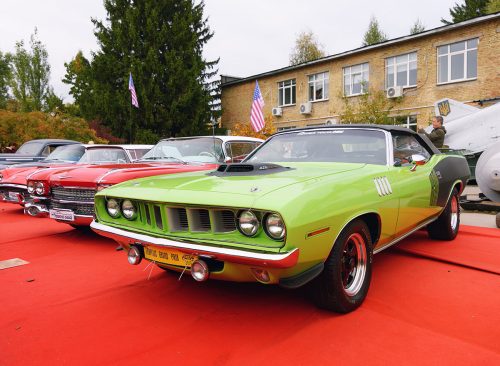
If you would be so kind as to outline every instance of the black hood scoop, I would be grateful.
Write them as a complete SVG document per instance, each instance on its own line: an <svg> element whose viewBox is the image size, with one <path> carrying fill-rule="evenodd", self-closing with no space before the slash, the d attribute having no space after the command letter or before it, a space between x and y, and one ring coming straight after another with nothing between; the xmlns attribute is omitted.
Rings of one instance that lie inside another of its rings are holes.
<svg viewBox="0 0 500 366"><path fill-rule="evenodd" d="M206 175L217 176L245 176L266 175L290 170L293 168L285 167L280 165L269 163L250 164L240 163L236 163L232 164L221 164L217 170L209 173Z"/></svg>

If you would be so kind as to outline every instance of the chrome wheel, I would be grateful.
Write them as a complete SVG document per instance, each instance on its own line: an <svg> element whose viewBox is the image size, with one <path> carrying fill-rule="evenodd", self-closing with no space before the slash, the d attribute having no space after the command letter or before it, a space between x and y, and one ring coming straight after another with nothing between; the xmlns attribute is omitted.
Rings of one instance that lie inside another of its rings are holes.
<svg viewBox="0 0 500 366"><path fill-rule="evenodd" d="M341 273L342 283L345 293L349 296L355 296L362 287L366 273L367 256L365 240L362 235L358 233L354 233L349 236L344 245L341 261Z"/></svg>
<svg viewBox="0 0 500 366"><path fill-rule="evenodd" d="M459 207L458 200L456 195L452 195L450 204L450 224L453 231L455 231L457 227L458 223L459 211Z"/></svg>

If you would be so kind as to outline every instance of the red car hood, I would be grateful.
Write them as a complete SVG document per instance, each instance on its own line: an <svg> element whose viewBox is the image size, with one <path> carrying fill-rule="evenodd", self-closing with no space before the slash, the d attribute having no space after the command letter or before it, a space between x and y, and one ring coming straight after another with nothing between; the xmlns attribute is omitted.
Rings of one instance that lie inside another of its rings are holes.
<svg viewBox="0 0 500 366"><path fill-rule="evenodd" d="M62 168L66 166L59 164L53 167L49 166L39 166L8 168L2 171L3 178L0 182L0 184L5 183L14 184L18 184L27 185L27 178L34 173L36 174L40 172L56 168ZM71 167L75 164L68 164L67 167Z"/></svg>
<svg viewBox="0 0 500 366"><path fill-rule="evenodd" d="M80 167L51 174L50 181L50 186L65 186L95 188L98 184L111 185L138 178L176 173L189 172L204 170L212 170L216 169L218 165L214 164L202 164L196 165L172 163L171 164L139 163L133 164L125 164L99 165Z"/></svg>

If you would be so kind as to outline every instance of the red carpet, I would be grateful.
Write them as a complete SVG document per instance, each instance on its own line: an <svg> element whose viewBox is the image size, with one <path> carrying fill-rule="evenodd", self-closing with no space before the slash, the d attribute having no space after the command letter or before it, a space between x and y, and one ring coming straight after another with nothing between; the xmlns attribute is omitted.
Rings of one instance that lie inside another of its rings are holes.
<svg viewBox="0 0 500 366"><path fill-rule="evenodd" d="M37 219L19 215L15 205L0 204L0 260L19 257L31 264L0 271L0 365L120 365L159 364L246 365L264 364L283 365L357 364L372 365L500 365L500 230L464 226L455 242L440 242L428 240L424 232L417 233L391 249L376 255L371 289L363 306L353 313L342 316L316 309L303 292L255 284L239 284L210 281L199 285L187 276L178 282L176 275L154 268L148 281L149 268L145 271L146 264L134 267L128 264L124 253L115 251L116 244L91 233L82 233L48 219Z"/></svg>

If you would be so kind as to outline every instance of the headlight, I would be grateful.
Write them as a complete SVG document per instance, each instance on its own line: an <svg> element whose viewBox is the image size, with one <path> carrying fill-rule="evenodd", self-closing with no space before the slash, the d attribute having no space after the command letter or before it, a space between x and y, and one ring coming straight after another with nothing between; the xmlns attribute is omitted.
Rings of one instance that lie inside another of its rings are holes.
<svg viewBox="0 0 500 366"><path fill-rule="evenodd" d="M120 206L117 200L113 199L109 199L106 204L108 213L111 217L116 218L120 216Z"/></svg>
<svg viewBox="0 0 500 366"><path fill-rule="evenodd" d="M251 211L246 210L241 212L238 219L238 227L241 233L245 235L250 237L255 235L259 228L259 221L256 215Z"/></svg>
<svg viewBox="0 0 500 366"><path fill-rule="evenodd" d="M271 213L266 216L265 221L265 230L268 235L273 239L278 240L283 239L286 231L284 222L281 216L275 213Z"/></svg>
<svg viewBox="0 0 500 366"><path fill-rule="evenodd" d="M29 181L27 186L27 190L29 194L33 194L35 190L35 185L33 181Z"/></svg>
<svg viewBox="0 0 500 366"><path fill-rule="evenodd" d="M45 192L45 186L43 182L37 182L35 185L35 193L38 195L43 195Z"/></svg>
<svg viewBox="0 0 500 366"><path fill-rule="evenodd" d="M123 216L127 219L132 220L136 218L137 216L137 210L134 204L129 200L124 200L121 205L122 211Z"/></svg>

